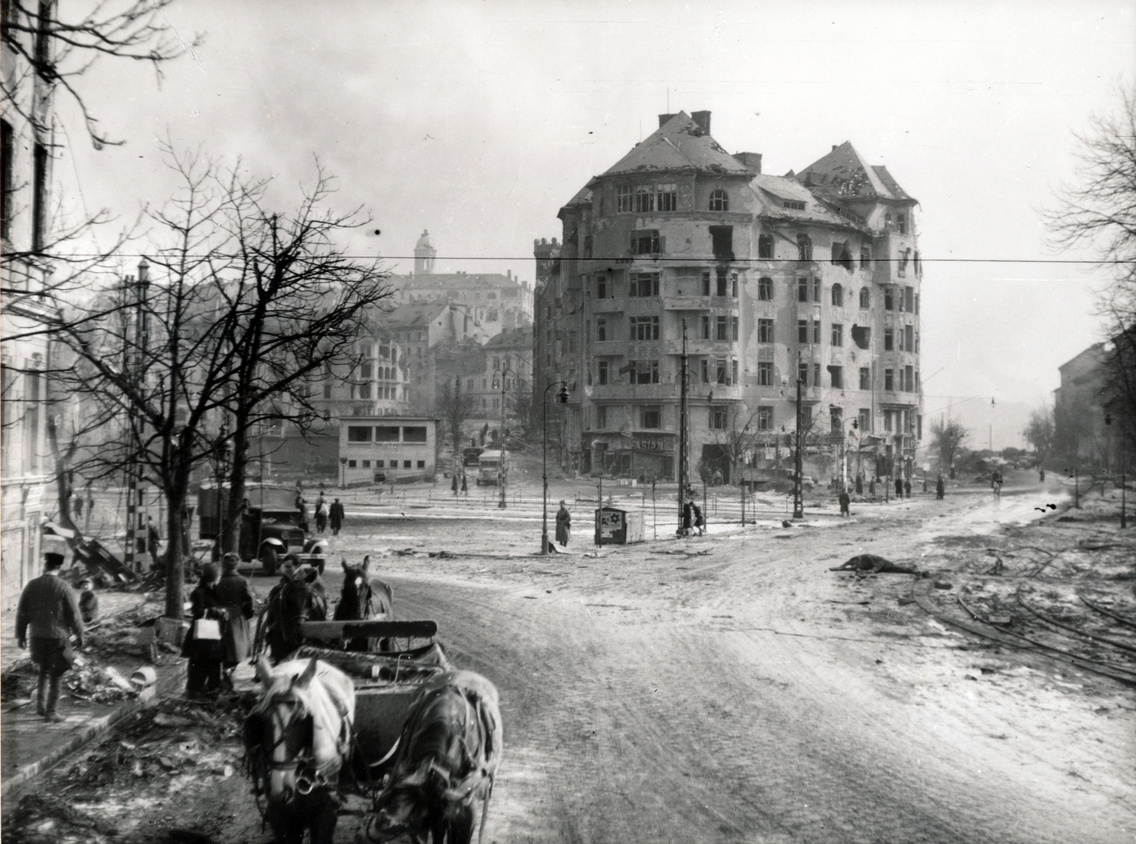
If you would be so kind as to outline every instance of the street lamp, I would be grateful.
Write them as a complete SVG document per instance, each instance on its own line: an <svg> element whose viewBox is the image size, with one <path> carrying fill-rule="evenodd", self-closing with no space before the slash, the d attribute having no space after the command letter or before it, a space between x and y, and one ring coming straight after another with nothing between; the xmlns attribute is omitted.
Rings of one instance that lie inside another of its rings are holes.
<svg viewBox="0 0 1136 844"><path fill-rule="evenodd" d="M501 425L499 430L500 438L500 458L498 464L498 484L500 492L498 505L499 509L507 508L505 484L506 474L505 469L506 447L505 421L506 417L506 395L507 375L516 375L509 367L502 370L495 370L492 385L495 390L500 383L501 395Z"/></svg>
<svg viewBox="0 0 1136 844"><path fill-rule="evenodd" d="M541 555L547 555L549 547L547 516L548 491L547 470L547 403L548 391L559 384L560 388L556 396L561 404L566 404L569 397L566 381L555 381L550 383L545 387L542 398L543 430L542 436L543 452L542 474L543 486L542 500L543 504L542 517L542 524ZM599 506L602 506L602 498Z"/></svg>

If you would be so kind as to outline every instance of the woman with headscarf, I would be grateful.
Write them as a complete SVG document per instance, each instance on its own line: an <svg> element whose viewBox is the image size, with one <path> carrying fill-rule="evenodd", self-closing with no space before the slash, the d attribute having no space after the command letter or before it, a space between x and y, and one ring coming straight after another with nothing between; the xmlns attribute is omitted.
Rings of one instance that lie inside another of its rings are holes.
<svg viewBox="0 0 1136 844"><path fill-rule="evenodd" d="M239 555L229 551L222 559L222 575L215 589L215 595L226 612L228 621L223 638L223 683L229 689L233 689L232 672L239 663L248 658L251 650L250 621L255 615L256 598L248 580L238 573Z"/></svg>
<svg viewBox="0 0 1136 844"><path fill-rule="evenodd" d="M217 597L215 589L219 579L219 573L215 564L209 563L203 566L200 581L190 595L192 621L183 644L182 655L189 657L186 692L188 698L206 698L215 696L220 690L223 658L223 631L226 613Z"/></svg>

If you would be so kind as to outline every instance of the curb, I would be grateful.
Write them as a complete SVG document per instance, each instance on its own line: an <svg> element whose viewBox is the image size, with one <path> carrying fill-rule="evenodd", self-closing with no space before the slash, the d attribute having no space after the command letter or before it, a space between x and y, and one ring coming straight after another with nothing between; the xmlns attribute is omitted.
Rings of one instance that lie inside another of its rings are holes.
<svg viewBox="0 0 1136 844"><path fill-rule="evenodd" d="M0 790L0 797L5 803L12 799L16 792L34 779L50 770L67 758L109 731L127 717L155 705L159 699L185 682L185 664L178 664L170 671L163 673L155 684L142 690L137 698L123 702L110 712L89 722L84 728L62 744L52 749L41 758L4 777Z"/></svg>

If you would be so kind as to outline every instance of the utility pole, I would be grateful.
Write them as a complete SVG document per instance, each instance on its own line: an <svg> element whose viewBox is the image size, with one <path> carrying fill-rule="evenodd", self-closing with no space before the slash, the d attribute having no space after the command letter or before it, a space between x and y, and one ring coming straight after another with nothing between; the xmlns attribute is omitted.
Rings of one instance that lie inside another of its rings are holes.
<svg viewBox="0 0 1136 844"><path fill-rule="evenodd" d="M133 398L127 410L128 433L130 444L126 475L126 539L124 553L125 566L132 571L141 571L142 559L137 553L138 537L147 537L142 521L139 457L138 446L141 438L138 431L139 417ZM135 286L135 306L133 355L127 353L125 363L136 394L141 392L145 377L144 373L146 350L148 343L148 323L146 315L146 301L148 297L148 264L144 258L139 262L137 281L131 276L125 277L126 284Z"/></svg>
<svg viewBox="0 0 1136 844"><path fill-rule="evenodd" d="M688 363L687 346L686 319L682 323L682 351L680 359L680 416L678 482L678 532L681 536L683 525L683 517L687 480L687 439L688 435L687 426L687 367Z"/></svg>
<svg viewBox="0 0 1136 844"><path fill-rule="evenodd" d="M802 420L801 416L802 402L802 380L800 376L800 367L798 364L798 375L796 385L796 438L795 461L794 494L794 504L793 519L803 519L802 457Z"/></svg>

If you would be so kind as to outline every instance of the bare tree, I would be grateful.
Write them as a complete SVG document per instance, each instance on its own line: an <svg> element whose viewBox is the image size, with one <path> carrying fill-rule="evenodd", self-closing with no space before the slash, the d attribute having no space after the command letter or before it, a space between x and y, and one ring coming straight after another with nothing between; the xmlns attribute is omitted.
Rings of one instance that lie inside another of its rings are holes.
<svg viewBox="0 0 1136 844"><path fill-rule="evenodd" d="M963 444L971 432L956 420L940 421L930 424L931 447L939 453L941 467L946 467L953 477L955 461Z"/></svg>
<svg viewBox="0 0 1136 844"><path fill-rule="evenodd" d="M462 392L461 387L461 376L455 376L452 383L448 380L442 383L438 391L437 408L453 445L455 452L460 455L464 441L464 426L472 413L472 397Z"/></svg>
<svg viewBox="0 0 1136 844"><path fill-rule="evenodd" d="M1053 454L1055 442L1054 410L1052 406L1046 405L1031 411L1026 427L1021 431L1026 440L1034 449L1037 456L1038 464L1043 467Z"/></svg>
<svg viewBox="0 0 1136 844"><path fill-rule="evenodd" d="M54 0L4 0L3 49L22 61L5 63L7 67L15 66L15 71L4 74L0 88L6 108L14 109L39 132L46 134L50 129L51 111L30 106L26 92L38 79L65 92L81 111L87 132L95 148L121 143L103 133L78 81L99 58L120 58L149 64L160 78L163 64L195 49L203 41L199 34L185 41L169 23L165 13L175 0L106 0L89 4L59 3ZM63 18L61 7L65 8L76 17Z"/></svg>
<svg viewBox="0 0 1136 844"><path fill-rule="evenodd" d="M1088 246L1094 249L1102 262L1111 266L1115 280L1098 293L1098 307L1106 336L1113 342L1115 351L1108 363L1108 402L1131 421L1136 416L1136 239L1136 82L1118 85L1119 108L1114 114L1091 116L1088 131L1076 136L1080 166L1078 182L1058 189L1056 207L1043 211L1042 216L1058 249Z"/></svg>
<svg viewBox="0 0 1136 844"><path fill-rule="evenodd" d="M84 475L112 473L131 466L161 489L168 505L167 616L180 617L185 564L183 538L187 534L188 494L195 471L212 459L222 429L233 439L226 547L234 548L250 432L265 420L289 420L303 428L317 418L309 382L330 366L352 369L352 344L366 321L366 309L389 295L384 276L375 263L354 263L335 242L336 235L367 221L354 213L345 215L324 210L331 191L329 178L317 167L314 186L305 190L293 214L270 213L263 207L268 184L238 176L242 166L225 175L218 164L195 154L179 155L167 150L168 160L181 179L180 193L151 215L156 228L150 264L126 285L107 286L82 306L65 308L52 326L53 336L70 355L53 375L83 403L75 418L75 437L87 441Z"/></svg>

